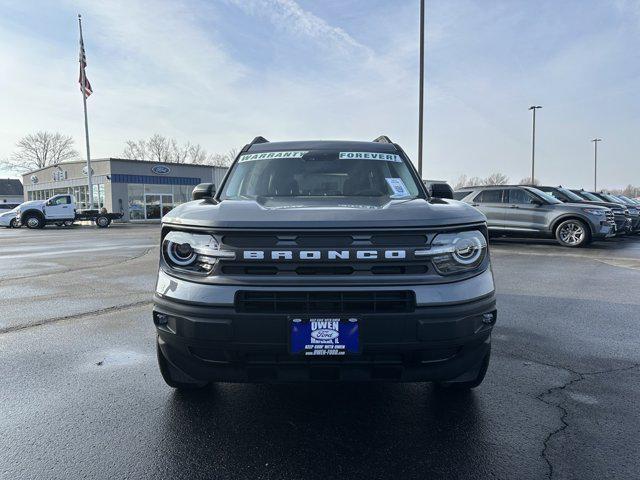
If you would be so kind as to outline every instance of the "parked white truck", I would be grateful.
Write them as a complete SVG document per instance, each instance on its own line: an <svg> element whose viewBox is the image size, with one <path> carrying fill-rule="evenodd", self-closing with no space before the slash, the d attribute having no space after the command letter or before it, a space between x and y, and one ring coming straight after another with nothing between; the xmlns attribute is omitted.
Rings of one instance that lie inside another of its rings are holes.
<svg viewBox="0 0 640 480"><path fill-rule="evenodd" d="M74 196L67 194L58 194L46 200L37 200L25 202L18 207L16 211L16 218L19 225L25 225L31 229L43 228L48 224L53 224L61 226L71 226L75 221L88 220L94 221L99 228L107 228L113 220L121 218L123 213L109 213L99 210L77 210Z"/></svg>

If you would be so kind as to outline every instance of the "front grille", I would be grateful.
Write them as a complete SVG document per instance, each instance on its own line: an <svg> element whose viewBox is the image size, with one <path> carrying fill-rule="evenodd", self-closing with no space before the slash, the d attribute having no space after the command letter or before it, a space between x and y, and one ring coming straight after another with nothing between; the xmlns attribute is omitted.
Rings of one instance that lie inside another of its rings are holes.
<svg viewBox="0 0 640 480"><path fill-rule="evenodd" d="M434 273L428 260L413 257L413 250L428 248L435 233L414 229L400 230L298 231L234 231L220 232L218 238L222 249L236 251L236 259L221 261L212 274L243 276L311 277L331 276L335 277L425 275ZM355 258L359 250L374 250L379 252L380 258L368 260ZM384 251L396 249L407 253L405 258L383 258ZM261 251L264 259L257 260L245 259L242 253L248 250ZM322 259L299 259L300 251L319 251ZM275 260L270 256L273 251L290 252L293 258ZM328 251L349 252L350 258L328 259Z"/></svg>
<svg viewBox="0 0 640 480"><path fill-rule="evenodd" d="M293 314L314 314L327 313L338 314L343 313L356 314L379 313L407 313L415 311L415 296L413 291L380 291L346 292L337 291L323 292L268 291L238 291L235 300L235 308L238 313Z"/></svg>
<svg viewBox="0 0 640 480"><path fill-rule="evenodd" d="M613 212L609 210L610 211L606 211L606 219L607 223L613 227L617 226L616 225L615 220L615 216Z"/></svg>
<svg viewBox="0 0 640 480"><path fill-rule="evenodd" d="M357 232L324 233L308 232L278 233L257 233L248 231L241 233L225 233L222 237L222 244L237 248L283 248L287 247L300 248L339 248L363 246L380 247L423 247L429 244L429 236L424 232L417 231L377 232L373 231Z"/></svg>
<svg viewBox="0 0 640 480"><path fill-rule="evenodd" d="M417 262L361 263L353 263L349 265L341 265L321 263L309 263L301 264L297 263L263 264L226 264L221 267L221 272L226 275L290 275L305 276L326 275L330 276L335 275L347 276L352 275L394 275L425 274L429 272L429 266L421 261Z"/></svg>

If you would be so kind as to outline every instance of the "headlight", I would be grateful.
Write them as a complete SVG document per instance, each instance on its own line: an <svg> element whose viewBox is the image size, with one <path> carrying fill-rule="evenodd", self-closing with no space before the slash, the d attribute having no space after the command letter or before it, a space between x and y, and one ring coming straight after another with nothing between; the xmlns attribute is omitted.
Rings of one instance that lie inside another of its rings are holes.
<svg viewBox="0 0 640 480"><path fill-rule="evenodd" d="M598 216L603 216L606 214L606 210L602 209L586 208L582 210L583 211L590 214Z"/></svg>
<svg viewBox="0 0 640 480"><path fill-rule="evenodd" d="M162 245L162 254L165 261L172 268L205 274L210 271L220 258L235 258L235 253L230 251L220 251L218 242L213 236L206 234L200 234L177 231L171 231L164 238Z"/></svg>
<svg viewBox="0 0 640 480"><path fill-rule="evenodd" d="M449 275L472 270L480 266L486 257L487 247L487 242L485 236L479 231L465 231L465 232L438 234L431 243L431 249L416 251L415 255L419 257L429 257L439 274L444 275Z"/></svg>

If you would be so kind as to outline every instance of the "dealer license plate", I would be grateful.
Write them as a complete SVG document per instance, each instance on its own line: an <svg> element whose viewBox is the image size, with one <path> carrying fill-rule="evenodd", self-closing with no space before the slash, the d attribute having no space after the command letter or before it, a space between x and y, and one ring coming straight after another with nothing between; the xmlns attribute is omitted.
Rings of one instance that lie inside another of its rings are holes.
<svg viewBox="0 0 640 480"><path fill-rule="evenodd" d="M290 317L290 353L308 356L342 356L360 353L359 328L358 318L349 317L343 318L306 316L308 317Z"/></svg>

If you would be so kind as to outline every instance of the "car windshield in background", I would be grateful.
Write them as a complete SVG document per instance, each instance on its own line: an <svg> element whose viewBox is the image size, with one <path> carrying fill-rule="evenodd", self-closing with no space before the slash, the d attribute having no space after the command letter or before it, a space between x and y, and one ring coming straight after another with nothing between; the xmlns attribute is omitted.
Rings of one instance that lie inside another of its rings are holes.
<svg viewBox="0 0 640 480"><path fill-rule="evenodd" d="M602 202L603 200L594 195L589 192L585 191L581 191L580 194L588 200L593 201Z"/></svg>
<svg viewBox="0 0 640 480"><path fill-rule="evenodd" d="M531 187L527 187L529 191L537 195L542 198L546 201L551 204L556 204L563 203L551 195L536 188Z"/></svg>
<svg viewBox="0 0 640 480"><path fill-rule="evenodd" d="M561 188L557 189L571 200L577 202L581 202L585 199L582 198L578 195L567 189Z"/></svg>
<svg viewBox="0 0 640 480"><path fill-rule="evenodd" d="M620 199L612 195L601 193L602 197L611 202L624 204L624 202Z"/></svg>
<svg viewBox="0 0 640 480"><path fill-rule="evenodd" d="M309 151L292 151L249 153L241 155L232 168L221 195L221 200L246 200L277 197L305 198L332 197L376 197L380 199L409 199L423 196L422 192L405 161L400 155L392 153L324 150L313 150Z"/></svg>

